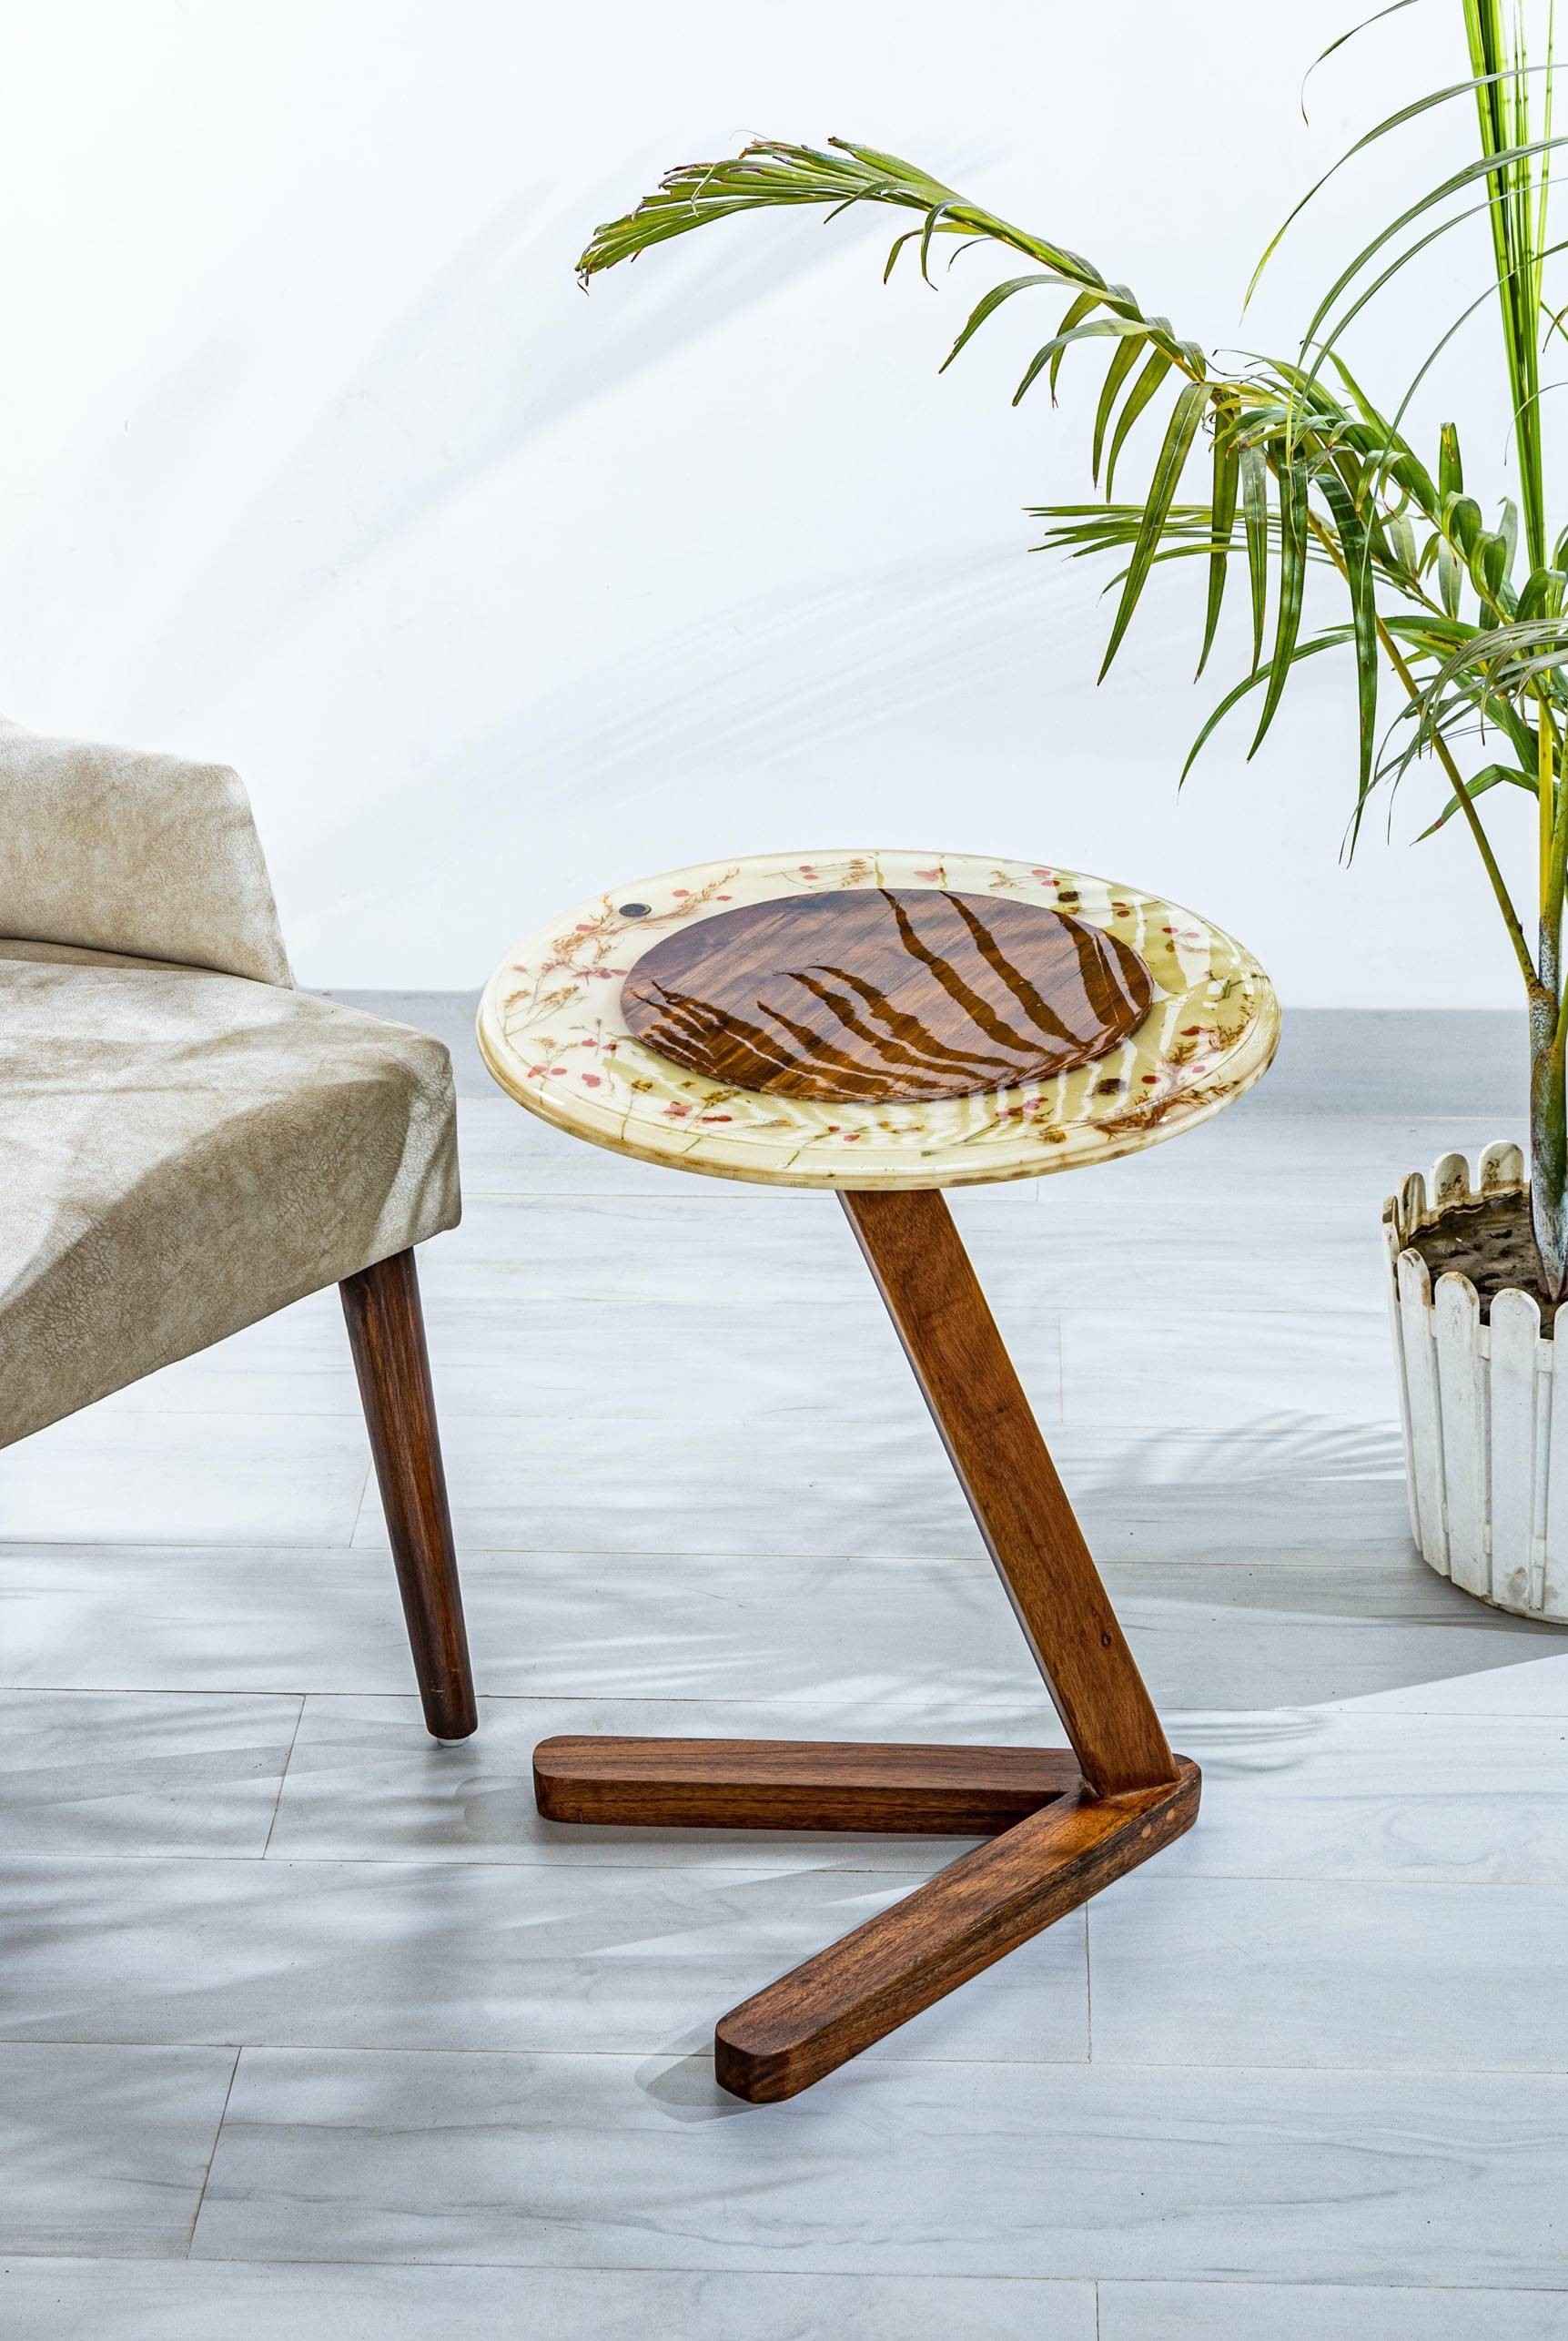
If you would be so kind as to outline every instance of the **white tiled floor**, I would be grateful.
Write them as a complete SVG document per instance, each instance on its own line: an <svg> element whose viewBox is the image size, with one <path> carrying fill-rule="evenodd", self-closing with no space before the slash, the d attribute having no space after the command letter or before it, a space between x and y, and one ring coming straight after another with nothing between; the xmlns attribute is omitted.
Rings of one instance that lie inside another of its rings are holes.
<svg viewBox="0 0 1568 2341"><path fill-rule="evenodd" d="M1205 1767L1204 1814L1183 1843L799 2102L750 2110L714 2091L704 2049L715 2013L952 1856L932 1841L567 1833L532 1813L528 1757L545 1732L584 1728L1054 1740L1060 1735L833 1203L675 1179L554 1138L492 1095L462 1101L469 1217L426 1258L425 1291L484 1717L477 1739L443 1749L422 1734L335 1300L325 1295L0 1457L0 2330L8 2341L557 2337L997 2341L1539 2341L1568 2331L1568 1639L1482 1609L1425 1573L1408 1545L1380 1285L1377 1204L1403 1170L1491 1128L1270 1106L1266 1093L1178 1144L1094 1174L961 1197L955 1206L1174 1739Z"/></svg>

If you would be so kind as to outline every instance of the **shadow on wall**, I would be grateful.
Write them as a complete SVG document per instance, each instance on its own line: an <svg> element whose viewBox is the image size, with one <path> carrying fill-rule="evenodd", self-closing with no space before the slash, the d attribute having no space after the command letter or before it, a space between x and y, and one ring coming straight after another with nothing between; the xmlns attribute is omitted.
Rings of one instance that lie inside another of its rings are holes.
<svg viewBox="0 0 1568 2341"><path fill-rule="evenodd" d="M253 495L165 619L147 665L140 704L149 722L182 696L187 677L208 658L220 662L204 687L216 699L240 677L222 670L242 650L247 668L258 664L312 612L429 520L586 404L612 394L688 344L730 327L753 305L843 256L831 238L715 239L713 251L663 286L638 280L589 337L539 331L541 305L555 302L584 234L583 223L620 208L642 166L632 163L588 191L531 185L497 209L389 324L284 462ZM131 437L160 433L167 385L158 382L124 428Z"/></svg>

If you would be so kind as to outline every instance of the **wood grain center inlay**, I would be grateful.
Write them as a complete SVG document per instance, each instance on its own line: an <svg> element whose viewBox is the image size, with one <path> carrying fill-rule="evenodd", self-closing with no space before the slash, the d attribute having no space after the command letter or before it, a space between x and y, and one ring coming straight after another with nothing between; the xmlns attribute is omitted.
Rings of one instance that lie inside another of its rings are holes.
<svg viewBox="0 0 1568 2341"><path fill-rule="evenodd" d="M1052 1077L1104 1055L1134 1030L1152 1004L1153 984L1141 958L1118 937L1073 916L1028 902L942 890L855 888L752 904L698 921L653 946L634 966L622 983L622 1006L630 1030L664 1058L727 1086L825 1101L926 1100L976 1094Z"/></svg>

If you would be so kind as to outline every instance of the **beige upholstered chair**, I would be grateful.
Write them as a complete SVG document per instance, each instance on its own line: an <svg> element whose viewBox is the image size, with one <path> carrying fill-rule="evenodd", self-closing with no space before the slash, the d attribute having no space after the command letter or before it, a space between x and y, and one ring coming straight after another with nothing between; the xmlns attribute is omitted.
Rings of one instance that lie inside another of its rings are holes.
<svg viewBox="0 0 1568 2341"><path fill-rule="evenodd" d="M0 1447L333 1282L339 1283L429 1728L439 1738L466 1737L476 1718L412 1247L458 1221L460 1206L451 1069L435 1040L294 989L259 843L239 779L224 767L37 736L0 722Z"/></svg>

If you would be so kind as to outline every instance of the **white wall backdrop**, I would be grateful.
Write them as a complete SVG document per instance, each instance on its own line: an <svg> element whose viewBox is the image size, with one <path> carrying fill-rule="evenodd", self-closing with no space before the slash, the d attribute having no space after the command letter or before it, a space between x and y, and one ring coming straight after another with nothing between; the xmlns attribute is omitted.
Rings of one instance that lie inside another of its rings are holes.
<svg viewBox="0 0 1568 2341"><path fill-rule="evenodd" d="M1100 361L1066 367L1060 407L1007 397L1056 312L1019 302L942 379L936 370L987 268L971 257L938 296L910 272L881 290L884 216L732 222L578 291L572 265L588 233L675 162L730 150L747 135L857 137L900 151L1094 258L1200 340L1285 348L1351 243L1470 147L1467 115L1432 116L1345 174L1242 324L1239 299L1257 251L1294 196L1367 122L1462 68L1456 0L1407 11L1315 76L1303 122L1297 88L1310 54L1361 10L1259 11L1255 0L909 0L894 10L843 0L608 0L577 10L456 0L5 0L5 427L0 432L0 707L29 725L167 745L236 762L253 788L301 979L325 985L477 983L511 937L597 886L684 860L790 844L938 843L1071 862L1186 897L1249 938L1297 1005L1512 1004L1512 967L1463 837L1410 846L1431 789L1374 822L1351 870L1337 861L1353 770L1347 669L1332 655L1304 670L1255 764L1239 720L1175 796L1185 746L1239 662L1239 629L1195 692L1196 575L1166 572L1105 686L1093 685L1107 615L1091 568L1032 555L1025 504L1087 494L1086 444ZM1450 248L1356 351L1395 399L1442 323L1486 279L1485 248ZM1421 422L1454 411L1501 489L1506 407L1484 311Z"/></svg>

